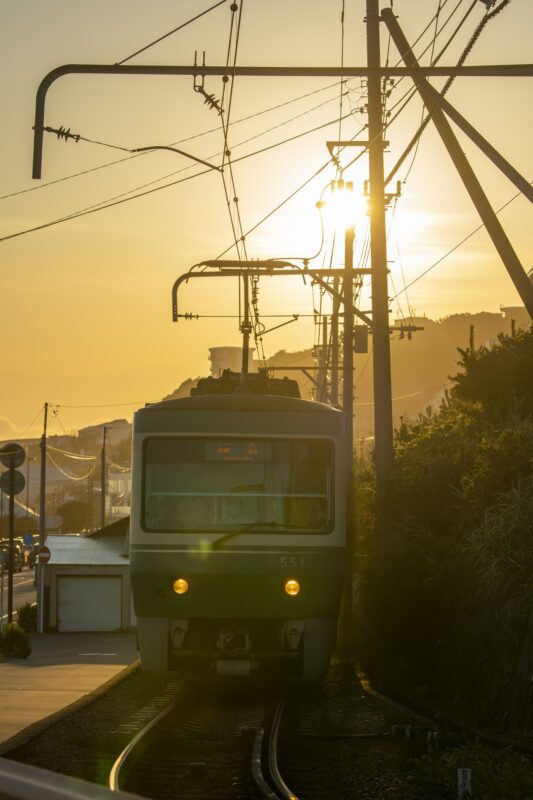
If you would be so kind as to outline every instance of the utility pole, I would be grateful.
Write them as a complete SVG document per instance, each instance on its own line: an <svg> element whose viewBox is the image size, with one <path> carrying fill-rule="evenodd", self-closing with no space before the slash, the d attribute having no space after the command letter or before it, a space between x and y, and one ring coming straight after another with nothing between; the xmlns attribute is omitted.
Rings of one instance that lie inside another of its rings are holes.
<svg viewBox="0 0 533 800"><path fill-rule="evenodd" d="M103 426L103 442L101 452L101 486L100 509L100 528L104 528L105 524L106 496L106 442L107 426Z"/></svg>
<svg viewBox="0 0 533 800"><path fill-rule="evenodd" d="M327 378L328 356L328 327L327 316L324 316L322 320L322 343L319 347L318 358L319 369L318 373L317 400L322 403L327 403Z"/></svg>
<svg viewBox="0 0 533 800"><path fill-rule="evenodd" d="M345 242L343 288L343 410L345 418L345 452L346 464L345 468L346 496L345 510L346 516L346 556L343 597L339 621L340 634L339 651L342 658L351 655L353 622L352 611L352 587L354 542L353 521L353 463L354 459L353 448L353 368L354 364L353 333L354 312L353 307L353 257L355 230L354 226L347 226L345 233Z"/></svg>
<svg viewBox="0 0 533 800"><path fill-rule="evenodd" d="M87 499L87 526L89 531L93 531L93 479L90 475L88 478Z"/></svg>
<svg viewBox="0 0 533 800"><path fill-rule="evenodd" d="M43 432L40 443L40 487L39 510L39 546L44 547L46 536L46 462L47 454L46 450L47 438L48 402L44 403L44 411ZM38 613L37 617L38 621L37 626L39 634L44 632L44 565L38 557L37 562L36 576L37 582L37 603Z"/></svg>
<svg viewBox="0 0 533 800"><path fill-rule="evenodd" d="M249 340L252 328L249 316L249 276L246 272L243 276L243 283L244 291L243 295L244 315L240 328L243 338L242 361L240 385L241 391L246 391L248 380L249 354Z"/></svg>
<svg viewBox="0 0 533 800"><path fill-rule="evenodd" d="M40 547L44 546L46 535L46 455L47 433L48 402L44 403L44 415L43 432L40 444L40 457L41 461L40 468L40 502L39 537L39 543Z"/></svg>
<svg viewBox="0 0 533 800"><path fill-rule="evenodd" d="M370 190L371 269L374 401L375 415L375 456L376 480L378 492L392 465L393 453L392 391L391 381L390 340L388 310L388 272L387 263L383 156L384 148L382 114L381 80L377 71L380 67L379 0L366 0L367 48L367 65L369 69L368 85L369 178Z"/></svg>
<svg viewBox="0 0 533 800"><path fill-rule="evenodd" d="M348 495L351 495L351 479L353 467L353 341L353 257L355 230L353 226L347 226L345 233L345 243L343 289L344 308L343 325L343 409L345 416L345 425L347 468L349 482L348 485Z"/></svg>
<svg viewBox="0 0 533 800"><path fill-rule="evenodd" d="M331 406L338 407L339 393L339 328L338 326L340 301L338 296L339 288L339 282L337 278L334 279L334 289L335 295L333 299L333 303L331 323Z"/></svg>

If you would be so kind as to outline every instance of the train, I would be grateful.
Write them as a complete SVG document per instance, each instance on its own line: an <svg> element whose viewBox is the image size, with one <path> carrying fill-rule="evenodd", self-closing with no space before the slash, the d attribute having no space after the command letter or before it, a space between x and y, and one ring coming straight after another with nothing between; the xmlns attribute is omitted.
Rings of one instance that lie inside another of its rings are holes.
<svg viewBox="0 0 533 800"><path fill-rule="evenodd" d="M135 413L133 431L132 492L129 542L131 581L142 669L151 673L175 672L193 678L252 676L308 682L319 682L327 671L334 643L345 570L346 519L345 418L342 412L324 403L301 399L296 381L251 373L244 384L237 373L226 372L219 378L203 378L189 396L150 404Z"/></svg>

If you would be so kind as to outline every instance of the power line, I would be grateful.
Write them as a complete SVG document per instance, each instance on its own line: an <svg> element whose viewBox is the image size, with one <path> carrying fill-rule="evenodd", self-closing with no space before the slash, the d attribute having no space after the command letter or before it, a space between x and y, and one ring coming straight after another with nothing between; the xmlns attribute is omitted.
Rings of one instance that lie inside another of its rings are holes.
<svg viewBox="0 0 533 800"><path fill-rule="evenodd" d="M228 0L221 0L219 2L200 13L194 17L148 44L133 53L122 60L116 63L117 66L125 63L137 55L141 53L186 27L193 22L202 17L226 2Z"/></svg>
<svg viewBox="0 0 533 800"><path fill-rule="evenodd" d="M56 469L62 474L69 479L75 481L81 481L87 479L92 474L93 474L96 468L96 463L84 476L75 476L69 473L59 466L50 453L49 453L47 447L47 457L51 462Z"/></svg>
<svg viewBox="0 0 533 800"><path fill-rule="evenodd" d="M467 235L462 240L449 250L429 267L415 278L394 296L390 300L394 300L401 294L407 291L411 286L430 272L434 268L444 260L473 236L486 225L481 224ZM512 198L499 208L495 212L497 215L523 193L517 192Z"/></svg>
<svg viewBox="0 0 533 800"><path fill-rule="evenodd" d="M106 209L153 193L179 184L212 172L209 168L177 180L134 195L130 197L125 196L134 189L110 199L78 211L31 228L1 237L0 242L6 241L17 237L53 226L70 220ZM233 164L263 153L315 132L337 122L337 118L308 130L273 144L234 159Z"/></svg>
<svg viewBox="0 0 533 800"><path fill-rule="evenodd" d="M120 472L131 472L131 466L127 467L127 466L120 465L115 462L110 458L106 456L106 462Z"/></svg>
<svg viewBox="0 0 533 800"><path fill-rule="evenodd" d="M39 190L81 176L145 156L153 155L152 151L136 153L129 156L109 162L44 183L40 183L36 185L0 196L0 200L6 199L30 192ZM338 86L339 81L329 85L295 97L283 102L230 122L229 126L233 126L266 114L311 96ZM219 131L219 127L215 127L170 143L170 146L186 143L193 140ZM313 107L305 112L290 118L286 121L263 131L266 133L309 113L337 98L331 98L323 103ZM234 146L239 146L263 134L258 135L239 143Z"/></svg>
<svg viewBox="0 0 533 800"><path fill-rule="evenodd" d="M48 442L47 449L50 449L56 452L73 459L73 460L86 461L93 461L96 459L96 455L91 455L76 453L52 446Z"/></svg>
<svg viewBox="0 0 533 800"><path fill-rule="evenodd" d="M461 66L469 55L487 23L503 10L510 2L510 0L502 0L499 6L491 12L487 13L476 28L468 43L462 52L456 66ZM385 179L385 184L389 183L403 163L406 158L415 146L431 120L431 115L427 114L407 146L394 166ZM440 94L444 97L455 80L455 76L450 76L446 82ZM453 35L454 37L473 9L476 5L476 0L473 3L470 7ZM435 59L436 64L448 46L450 42L448 42Z"/></svg>

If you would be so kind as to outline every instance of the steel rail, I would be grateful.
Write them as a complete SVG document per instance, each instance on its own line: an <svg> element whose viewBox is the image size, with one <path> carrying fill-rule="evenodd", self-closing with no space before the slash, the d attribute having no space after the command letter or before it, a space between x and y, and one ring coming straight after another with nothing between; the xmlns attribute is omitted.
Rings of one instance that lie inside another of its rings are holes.
<svg viewBox="0 0 533 800"><path fill-rule="evenodd" d="M285 703L285 697L281 697L276 706L270 727L267 733L263 730L257 731L254 743L252 761L252 771L254 780L263 800L298 800L297 796L288 788L281 776L277 761L278 736ZM264 768L266 766L266 776ZM265 746L267 750L265 755Z"/></svg>
<svg viewBox="0 0 533 800"><path fill-rule="evenodd" d="M268 755L268 761L270 778L279 797L283 800L298 800L297 796L287 787L281 775L278 764L278 744L279 732L285 704L285 698L282 698L279 702L276 709L270 732Z"/></svg>
<svg viewBox="0 0 533 800"><path fill-rule="evenodd" d="M140 743L153 728L157 725L178 705L182 702L184 696L179 696L174 700L155 717L144 727L139 731L117 758L110 772L108 784L111 792L123 792L120 788L120 780L121 772L128 761Z"/></svg>

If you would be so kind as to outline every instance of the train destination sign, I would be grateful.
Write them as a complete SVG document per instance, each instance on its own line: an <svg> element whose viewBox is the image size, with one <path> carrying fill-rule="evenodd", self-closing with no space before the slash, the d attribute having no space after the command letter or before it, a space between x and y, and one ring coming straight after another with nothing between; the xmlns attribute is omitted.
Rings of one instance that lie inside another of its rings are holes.
<svg viewBox="0 0 533 800"><path fill-rule="evenodd" d="M211 441L207 441L205 445L205 461L210 462L224 461L231 462L264 462L268 454L266 450L269 450L268 443L255 440L235 440Z"/></svg>

